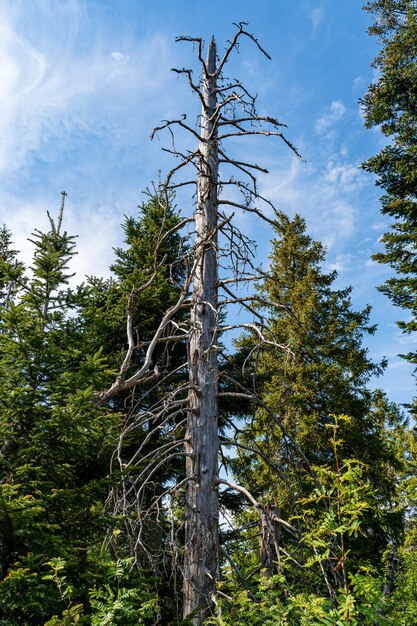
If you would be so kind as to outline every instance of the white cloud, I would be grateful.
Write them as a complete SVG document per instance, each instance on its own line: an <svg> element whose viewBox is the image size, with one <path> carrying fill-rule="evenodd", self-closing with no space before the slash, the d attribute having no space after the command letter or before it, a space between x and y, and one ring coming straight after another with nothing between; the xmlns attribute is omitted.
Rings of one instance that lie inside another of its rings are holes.
<svg viewBox="0 0 417 626"><path fill-rule="evenodd" d="M408 366L407 362L403 359L399 359L395 360L394 359L390 360L389 365L390 370L407 370Z"/></svg>
<svg viewBox="0 0 417 626"><path fill-rule="evenodd" d="M357 164L347 163L340 164L330 160L326 165L326 172L324 176L325 183L339 187L342 192L349 192L358 189L362 186L362 179L363 173L358 168Z"/></svg>
<svg viewBox="0 0 417 626"><path fill-rule="evenodd" d="M346 108L342 101L338 100L334 100L330 105L329 110L316 120L315 125L315 130L317 134L322 135L326 134L330 130L345 116L346 112Z"/></svg>
<svg viewBox="0 0 417 626"><path fill-rule="evenodd" d="M323 8L321 7L315 7L309 11L309 17L311 21L313 30L313 34L314 32L315 34L323 21L324 15Z"/></svg>
<svg viewBox="0 0 417 626"><path fill-rule="evenodd" d="M346 189L339 185L337 180L328 180L328 170L326 166L322 169L303 164L297 158L292 158L289 167L274 172L271 167L271 174L267 177L262 177L262 193L274 203L276 207L292 214L298 212L306 218L309 233L316 239L322 241L327 248L332 248L347 241L352 235L355 228L356 208Z"/></svg>
<svg viewBox="0 0 417 626"><path fill-rule="evenodd" d="M400 346L402 346L401 351L405 351L403 346L409 347L410 350L411 348L417 344L417 332L414 332L409 334L407 333L402 333L397 335L397 341Z"/></svg>
<svg viewBox="0 0 417 626"><path fill-rule="evenodd" d="M352 91L355 93L359 92L363 93L366 89L368 82L368 81L364 76L360 75L354 78L352 85Z"/></svg>
<svg viewBox="0 0 417 626"><path fill-rule="evenodd" d="M330 271L335 271L340 274L347 271L351 269L352 264L353 260L352 255L348 254L338 254L333 262L326 263L326 268Z"/></svg>
<svg viewBox="0 0 417 626"><path fill-rule="evenodd" d="M76 273L72 284L80 283L87 275L109 276L109 267L114 257L113 247L120 244L122 237L122 230L120 226L123 217L103 204L92 207L87 204L76 207L67 201L63 223L63 229L72 235L76 235L76 254L71 261L70 270ZM33 244L27 240L35 229L46 231L50 228L46 210L45 202L40 200L28 202L18 201L10 195L8 199L10 211L7 222L8 229L12 232L13 248L20 251L19 258L28 267L32 264ZM58 211L48 207L52 218L56 217ZM60 202L60 196L55 203L58 209Z"/></svg>
<svg viewBox="0 0 417 626"><path fill-rule="evenodd" d="M15 33L5 24L0 24L0 54L2 61L0 68L0 172L12 169L22 161L26 152L34 148L39 140L39 128L34 128L30 121L31 116L32 94L38 89L44 78L47 66L46 59L43 55Z"/></svg>
<svg viewBox="0 0 417 626"><path fill-rule="evenodd" d="M7 3L0 8L0 57L2 61L0 68L0 175L9 176L25 165L42 147L45 141L64 132L66 136L74 126L88 134L94 124L98 129L112 122L111 108L131 107L134 103L151 109L151 97L145 97L157 91L163 83L169 80L167 42L157 35L146 41L130 44L130 53L106 49L106 44L99 35L83 45L81 54L79 50L83 35L80 31L81 3L74 0L60 3L58 15L52 11L49 3L36 4L38 23L30 31L25 14L26 4L18 2L12 9ZM59 38L56 26L59 21ZM88 114L94 110L94 117Z"/></svg>
<svg viewBox="0 0 417 626"><path fill-rule="evenodd" d="M110 58L112 62L117 63L124 63L128 61L130 57L128 57L130 56L119 51L112 51L110 54Z"/></svg>
<svg viewBox="0 0 417 626"><path fill-rule="evenodd" d="M77 0L62 0L57 4L48 0L30 3L5 0L0 6L0 178L0 224L6 223L26 265L31 263L32 247L26 240L35 227L47 229L46 209L59 205L61 188L69 192L65 221L68 232L79 235L77 242L78 254L73 261L73 269L82 278L86 274L106 275L113 256L112 247L121 242L123 214L132 214L137 204L139 193L156 173L141 154L140 146L149 139L151 127L160 120L165 106L166 82L175 83L170 95L175 97L176 83L167 71L172 64L166 39L156 34L139 42L126 39L115 47L97 27L92 38L84 3Z"/></svg>

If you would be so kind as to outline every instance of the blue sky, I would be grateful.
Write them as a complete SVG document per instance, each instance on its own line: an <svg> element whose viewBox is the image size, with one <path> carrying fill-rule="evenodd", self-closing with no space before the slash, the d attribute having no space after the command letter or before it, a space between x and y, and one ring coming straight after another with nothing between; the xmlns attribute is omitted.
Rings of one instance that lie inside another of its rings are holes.
<svg viewBox="0 0 417 626"><path fill-rule="evenodd" d="M375 76L370 64L377 51L376 44L366 33L369 17L361 8L363 0L243 0L239 2L212 0L209 9L203 12L203 3L195 0L156 0L152 3L138 0L2 0L0 7L0 219L7 224L24 259L29 262L32 247L26 240L33 228L46 226L46 211L59 207L61 190L67 190L66 228L79 236L79 254L72 264L80 279L86 274L106 275L113 256L112 248L121 243L123 214L134 214L143 189L173 164L161 150L164 138L150 142L150 132L160 121L187 112L190 119L198 113L198 104L186 87L169 69L193 65L192 47L173 42L181 34L201 36L208 41L214 33L220 52L234 31L233 22L245 20L273 58L269 62L247 41L229 65L228 75L237 76L258 95L258 112L272 114L288 125L287 134L307 161L302 163L276 141L254 141L248 149L255 160L269 169L269 175L260 177L261 191L288 214L300 213L306 218L310 234L328 247L327 268L339 271L338 286L352 284L355 307L373 304L372 320L380 325L375 337L368 342L370 351L375 360L387 355L390 365L384 377L378 382L396 402L410 402L415 389L410 367L396 355L409 350L414 338L402 336L394 324L402 315L375 288L388 276L388 270L374 263L369 257L380 248L379 239L388 222L379 212L379 193L371 176L357 169L359 164L383 146L378 130L365 131L358 102ZM241 227L258 240L260 261L267 262L270 232L240 215ZM187 213L187 197L179 198Z"/></svg>

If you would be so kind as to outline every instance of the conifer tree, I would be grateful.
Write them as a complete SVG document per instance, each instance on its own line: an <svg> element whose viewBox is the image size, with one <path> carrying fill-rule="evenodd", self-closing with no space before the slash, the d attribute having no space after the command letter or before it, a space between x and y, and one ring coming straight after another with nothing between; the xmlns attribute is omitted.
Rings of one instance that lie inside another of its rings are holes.
<svg viewBox="0 0 417 626"><path fill-rule="evenodd" d="M117 422L119 429L110 468L112 478L106 511L111 514L120 533L111 539L115 549L126 556L133 555L140 574L153 577L152 585L157 591L162 619L168 621L173 618L178 603L171 600L178 595L178 589L169 587L168 579L171 574L168 564L172 556L168 542L164 538L167 522L165 511L161 507L152 508L152 502L158 502L166 485L176 480L181 481L184 474L182 458L174 456L152 473L152 480L144 486L141 478L146 468L152 467L151 457L153 450L166 449L173 445L170 429L181 433L181 427L176 428L179 418L175 411L164 420L156 418L147 419L149 411L186 380L186 349L184 340L179 337L167 345L163 340L153 354L153 364L158 373L157 377L151 376L148 383L130 386L110 397L103 403ZM78 290L79 322L83 335L83 340L92 352L98 351L115 376L123 364L126 353L129 348L125 322L128 317L134 343L125 377L134 373L143 358L144 348L153 337L162 313L177 301L184 279L185 268L182 260L187 247L186 236L178 232L183 222L171 198L166 204L154 195L139 206L139 216L126 217L123 227L125 236L124 245L115 249L115 259L110 268L114 276L105 280L92 276ZM152 277L152 282L142 294L137 287L149 282ZM141 515L137 510L150 508L149 513ZM181 311L176 318L180 325L183 317Z"/></svg>
<svg viewBox="0 0 417 626"><path fill-rule="evenodd" d="M382 188L384 194L381 198L381 212L392 219L392 224L382 238L385 250L373 256L376 260L391 267L396 272L379 289L407 313L406 318L398 322L398 326L408 335L417 330L417 170L417 108L417 3L413 0L372 0L364 7L374 18L369 30L370 35L376 37L381 48L373 63L378 72L378 79L370 85L362 101L367 128L378 127L386 138L386 145L380 152L366 161L362 167L376 176L376 184ZM408 487L415 482L416 471L415 458L415 429L407 431L407 469L405 481L404 501L407 512L407 531L404 544L395 545L392 555L391 579L386 589L394 590L392 606L394 618L404 620L404 624L413 624L416 618L415 606L410 599L410 582L413 578L414 565L416 556L414 494ZM412 349L404 356L411 364L417 365L416 351ZM414 403L410 408L415 412Z"/></svg>
<svg viewBox="0 0 417 626"><path fill-rule="evenodd" d="M0 229L0 306L7 309L16 292L22 286L20 282L23 278L23 267L17 258L18 252L12 249L12 236L4 224Z"/></svg>
<svg viewBox="0 0 417 626"><path fill-rule="evenodd" d="M374 506L380 512L370 511L366 521L366 542L359 537L349 540L350 557L357 568L362 563L378 564L390 541L401 532L401 514L396 510L395 474L402 467L394 437L402 422L398 409L388 403L381 391L372 392L367 387L370 377L383 371L385 363L376 364L371 361L364 346L364 338L376 329L369 323L370 307L358 312L353 309L350 297L351 289L334 289L335 272L325 273L322 268L325 257L324 247L306 234L304 221L298 214L293 220L279 212L269 271L261 286L270 335L282 349L257 344L256 334L239 340L238 362L244 362L248 375L256 374L256 393L264 404L244 428L239 440L237 456L231 463L235 474L241 483L251 485L251 493L272 515L261 528L260 563L269 575L283 571L281 563L294 551L298 563L311 559L311 546L306 548L304 518L306 504L301 503L320 487L319 468L337 466L332 442L335 420L338 440L338 458L348 462L353 459L363 464L364 473L375 494ZM315 584L308 573L304 579L299 572L291 592ZM328 585L333 591L343 585L332 565ZM328 506L328 501L309 501L310 509ZM337 415L348 415L348 419L339 419ZM288 529L288 521L296 528Z"/></svg>
<svg viewBox="0 0 417 626"><path fill-rule="evenodd" d="M1 556L0 615L10 623L40 624L60 610L62 599L52 585L44 580L46 561L59 557L71 562L69 575L74 581L78 577L76 600L86 600L87 589L82 582L88 563L89 546L96 544L102 507L99 502L105 497L107 469L116 434L115 426L106 416L106 411L92 407L93 389L106 381L105 366L99 354L86 352L78 331L72 294L68 287L70 276L68 265L74 253L75 239L62 229L63 203L57 220L50 218L50 229L46 232L36 230L33 235L34 253L31 276L23 276L23 270L10 251L5 256L11 257L7 303L0 311L0 424Z"/></svg>
<svg viewBox="0 0 417 626"><path fill-rule="evenodd" d="M118 471L109 480L109 469L120 435L135 419L136 390L132 389L102 406L97 404L97 391L110 384L121 363L126 346L125 317L130 305L134 326L145 340L150 336L161 306L167 306L175 297L175 281L180 281L182 270L177 260L182 241L176 230L179 218L173 209L161 206L152 198L142 209L140 217L126 218L125 228L127 248L116 249L115 278L104 280L93 277L75 290L68 287L71 276L69 265L75 252L75 239L63 229L64 196L58 219L49 218L48 232L36 230L33 235L34 255L31 275L26 272L12 247L11 234L3 227L0 242L0 389L0 621L7 618L7 624L37 625L59 615L76 620L82 614L86 624L90 622L92 613L109 610L114 624L128 624L127 615L137 615L142 602L150 615L164 614L163 620L171 619L173 607L164 602L162 588L168 583L161 570L159 581L147 565L132 570L131 554L134 548L124 526L105 503L110 486L121 483ZM155 255L161 267L152 288L141 299L132 294L133 285L148 278L154 267ZM182 347L171 349L168 354L163 346L155 355L162 374L170 359L177 366ZM125 600L113 614L112 588L108 582L109 572L118 588L125 587ZM153 491L179 471L173 463L154 476ZM134 428L124 444L136 450L148 433ZM148 530L147 542L162 552L157 522ZM151 384L143 391L151 405L163 389L153 390ZM163 438L162 431L157 442L149 440L146 445L151 448ZM125 558L129 560L128 570L124 571L122 564ZM139 462L127 480L139 471Z"/></svg>
<svg viewBox="0 0 417 626"><path fill-rule="evenodd" d="M400 328L407 333L417 330L416 319L416 262L417 224L416 220L417 200L417 159L416 154L417 132L417 113L415 104L417 97L417 5L415 0L373 0L364 7L375 19L368 32L379 40L381 49L373 64L379 74L378 79L370 85L362 103L367 128L378 127L387 139L387 145L376 155L367 160L362 167L377 176L376 184L382 188L381 209L383 214L391 217L394 221L382 239L386 250L375 255L375 259L392 267L397 275L388 279L380 289L397 305L409 312L411 318L399 322ZM405 357L412 363L417 363L417 357L411 350Z"/></svg>
<svg viewBox="0 0 417 626"><path fill-rule="evenodd" d="M184 267L180 260L185 248L185 243L177 229L182 222L172 203L168 201L166 206L162 205L154 194L146 203L139 204L139 216L126 217L123 226L125 237L123 247L115 248L115 259L110 268L113 275L108 281L91 275L79 291L81 311L85 332L91 334L91 341L95 349L101 349L116 369L120 366L127 348L126 321L126 308L131 306L132 324L137 339L144 341L151 339L161 311L171 306L177 296L184 277ZM158 271L151 288L144 297L134 291L136 286L145 284L151 277L156 263ZM132 370L140 357L136 354L130 365ZM123 403L124 398L113 398L113 402Z"/></svg>

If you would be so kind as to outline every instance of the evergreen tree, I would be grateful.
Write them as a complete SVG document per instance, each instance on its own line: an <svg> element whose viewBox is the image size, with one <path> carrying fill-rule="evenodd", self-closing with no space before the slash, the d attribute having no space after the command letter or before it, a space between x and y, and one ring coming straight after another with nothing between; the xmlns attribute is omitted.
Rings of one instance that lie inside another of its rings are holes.
<svg viewBox="0 0 417 626"><path fill-rule="evenodd" d="M381 50L372 64L379 72L378 80L370 85L362 103L367 128L378 127L387 139L387 145L378 153L363 164L363 168L377 176L376 184L383 188L384 194L381 199L382 213L391 217L394 221L382 239L386 250L375 255L375 259L390 266L396 273L379 288L397 305L408 312L407 319L397 323L404 333L411 333L417 330L417 121L417 3L413 0L373 0L364 7L375 19L368 32L379 39ZM407 468L404 481L403 501L406 508L407 530L403 544L397 545L394 556L391 581L387 588L393 594L390 609L386 612L405 624L414 624L416 619L416 608L412 597L415 590L415 565L416 553L415 530L415 432L409 430L406 436L407 454ZM411 349L404 357L413 364L417 364L417 353Z"/></svg>
<svg viewBox="0 0 417 626"><path fill-rule="evenodd" d="M174 207L169 203L165 207L156 196L151 196L149 201L139 206L139 217L126 217L123 227L125 235L125 246L114 249L116 258L110 268L115 277L105 280L93 276L79 289L79 302L85 332L91 335L90 341L94 349L101 349L115 368L119 368L127 349L126 314L129 298L132 294L132 325L137 343L151 339L163 311L174 303L183 282L184 266L180 261L181 251L185 245L179 232L180 218ZM159 266L151 288L143 294L136 294L135 290L147 283L152 276L155 266ZM124 404L126 394L112 398L112 402ZM131 365L132 371L137 365L140 355L136 354ZM163 367L161 359L159 365Z"/></svg>
<svg viewBox="0 0 417 626"><path fill-rule="evenodd" d="M106 370L100 355L86 352L78 333L72 294L68 287L68 264L74 253L74 238L62 229L62 206L57 222L50 218L49 232L35 231L32 241L35 247L32 275L22 279L22 267L12 261L12 269L20 274L20 289L15 287L16 275L8 277L12 284L6 306L0 311L0 382L1 390L0 411L1 541L0 617L10 624L38 624L60 610L62 599L52 585L44 580L46 561L58 557L68 560L71 580L78 580L76 598L80 601L87 601L87 589L83 582L88 566L89 547L97 541L98 530L103 524L101 515L110 455L114 446L116 426L103 409L94 409L92 402L94 389L105 382Z"/></svg>
<svg viewBox="0 0 417 626"><path fill-rule="evenodd" d="M123 523L105 505L109 487L119 485L121 476L117 471L109 480L109 468L120 435L135 419L138 391L133 389L99 407L97 392L108 386L118 371L126 346L126 306L132 305L133 325L145 340L151 336L161 312L175 297L183 270L177 260L182 241L177 231L181 221L175 211L151 199L142 209L140 218L127 218L125 225L127 249L116 249L115 277L106 281L93 277L74 291L67 286L71 277L68 267L75 250L75 239L63 230L63 202L57 221L51 218L48 232L35 231L31 240L35 248L30 276L18 261L6 227L0 233L0 389L0 623L37 625L60 615L64 623L101 623L94 616L99 615L115 624L137 623L138 615L151 616L165 611L163 594L167 583L163 573L142 564L142 569L132 568L135 537L127 537ZM170 359L177 364L184 360L184 350L180 345L169 351L163 348L156 355L162 375ZM152 498L164 482L180 471L174 461L154 476ZM139 428L125 439L123 453L127 459L148 434ZM154 281L143 295L131 297L135 287L148 281L156 262L159 268ZM154 547L161 540L157 523L148 532L147 543ZM141 391L153 403L162 391L151 384ZM141 468L139 460L122 481L132 481ZM148 450L162 442L148 439ZM100 550L106 537L107 550Z"/></svg>
<svg viewBox="0 0 417 626"><path fill-rule="evenodd" d="M401 515L396 508L397 498L395 490L396 472L401 468L401 452L397 454L396 433L403 423L397 409L388 403L381 391L371 392L366 386L371 377L383 371L385 363L376 364L371 361L363 344L365 336L376 330L369 322L370 308L356 312L352 307L349 289L334 289L335 272L325 273L322 268L325 257L324 247L306 235L304 220L298 216L291 220L279 212L269 272L261 288L267 311L269 337L284 347L279 351L274 346L256 348L256 336L247 336L239 341L241 363L252 355L253 370L247 372L255 377L257 394L263 403L242 433L236 459L232 461L233 470L242 484L251 484L251 494L274 516L294 524L296 532L267 520L261 530L261 565L271 574L284 571L280 565L294 549L297 563L311 560L311 546L306 543L310 521L305 517L310 513L317 522L323 508L329 510L331 497L320 498L317 491L322 478L327 482L330 473L342 471L343 463L359 463L362 475L372 489L374 499L366 514L366 538L350 537L342 550L349 550L355 569L364 563L378 565L389 542L401 532ZM292 592L318 583L320 577L305 572L306 578L294 573ZM336 590L342 584L337 567L343 568L334 561L331 567L331 583Z"/></svg>
<svg viewBox="0 0 417 626"><path fill-rule="evenodd" d="M17 260L17 251L11 248L12 242L12 236L4 224L0 229L0 307L8 308L9 303L13 298L21 286L20 282L23 278L23 265Z"/></svg>
<svg viewBox="0 0 417 626"><path fill-rule="evenodd" d="M163 463L152 475L152 479L143 490L142 477L145 469L151 466L151 456L154 450L169 448L174 436L181 437L181 427L177 427L181 414L148 419L146 414L187 378L185 340L162 343L154 352L154 364L158 370L158 376L147 383L131 387L111 397L105 404L107 411L115 415L119 425L118 454L113 456L111 467L113 479L109 510L122 534L113 537L115 551L127 557L133 555L142 574L153 577L152 585L157 590L163 619L169 622L178 605L172 601L179 590L169 587L171 548L165 540L167 520L164 507L152 508L152 504L158 501L167 484L184 477L183 457L174 455L170 462ZM151 340L163 314L177 299L183 284L185 271L183 259L188 245L180 230L183 223L172 201L165 204L157 196L151 196L147 202L140 205L138 217L126 217L123 227L125 235L124 246L115 249L115 259L110 268L115 276L106 280L92 276L78 289L79 323L82 328L84 342L92 352L99 350L108 367L117 375L129 346L126 329L126 315L128 307L135 343L126 376L135 371L143 358L144 348L138 344ZM148 282L152 276L154 282L142 293L139 288ZM176 318L179 325L183 322L184 316L181 311ZM139 515L138 506L148 512Z"/></svg>
<svg viewBox="0 0 417 626"><path fill-rule="evenodd" d="M378 127L388 140L387 145L376 155L367 160L362 167L377 176L377 183L384 191L381 201L383 214L393 217L395 221L382 238L386 251L375 255L375 259L392 267L397 274L386 281L380 289L397 305L407 310L411 318L398 323L405 333L417 330L417 282L416 278L417 264L416 250L417 242L417 113L416 105L417 95L417 5L415 0L374 0L366 5L365 9L373 15L375 21L369 30L370 34L377 37L383 47L373 63L379 74L378 80L371 84L362 102L367 128ZM412 363L417 363L417 357L413 351L404 356Z"/></svg>

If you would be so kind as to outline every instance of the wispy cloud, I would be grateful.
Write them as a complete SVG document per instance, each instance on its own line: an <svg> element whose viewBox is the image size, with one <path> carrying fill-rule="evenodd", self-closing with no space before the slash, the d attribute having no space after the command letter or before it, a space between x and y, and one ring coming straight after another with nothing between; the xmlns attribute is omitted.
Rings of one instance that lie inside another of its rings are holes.
<svg viewBox="0 0 417 626"><path fill-rule="evenodd" d="M112 51L110 54L110 58L112 62L118 64L127 62L129 59L129 55L127 55L119 51Z"/></svg>
<svg viewBox="0 0 417 626"><path fill-rule="evenodd" d="M368 82L367 78L361 75L357 75L354 79L352 83L352 90L354 94L359 93L362 95L366 90L368 83Z"/></svg>
<svg viewBox="0 0 417 626"><path fill-rule="evenodd" d="M316 120L315 125L315 130L317 134L321 135L325 135L331 131L334 126L345 116L346 112L346 108L341 100L334 100L330 105L327 111Z"/></svg>
<svg viewBox="0 0 417 626"><path fill-rule="evenodd" d="M262 178L262 187L264 195L272 200L277 207L284 210L290 214L297 212L306 217L309 230L315 239L321 240L329 248L346 241L352 236L355 226L356 207L347 193L350 184L344 187L340 185L337 177L329 176L329 170L328 165L313 167L301 163L294 157L287 168L272 172L270 177Z"/></svg>
<svg viewBox="0 0 417 626"><path fill-rule="evenodd" d="M343 273L351 269L352 263L353 263L353 259L351 254L338 254L332 262L326 263L326 268L331 271L335 271L339 274Z"/></svg>
<svg viewBox="0 0 417 626"><path fill-rule="evenodd" d="M87 273L106 274L113 255L112 248L120 240L123 214L135 212L139 193L156 173L142 156L141 146L147 141L153 124L158 123L165 108L164 95L167 82L175 83L168 73L171 62L168 42L157 33L138 42L125 35L115 45L99 28L91 29L85 3L77 0L16 2L5 2L0 5L0 178L0 224L6 222L26 263L30 263L32 250L26 239L35 227L47 228L46 210L59 203L61 189L69 191L68 209L65 218L68 231L78 235L79 255L74 259L73 268L82 276ZM132 151L136 154L136 164L143 162L144 174L132 165Z"/></svg>
<svg viewBox="0 0 417 626"><path fill-rule="evenodd" d="M322 22L324 17L323 10L321 7L316 7L312 9L311 9L309 13L309 15L312 25L313 29L313 33L316 33Z"/></svg>
<svg viewBox="0 0 417 626"><path fill-rule="evenodd" d="M327 185L336 186L344 193L359 189L363 184L363 173L359 170L357 165L349 162L341 163L336 162L331 158L326 165L326 171L323 178Z"/></svg>
<svg viewBox="0 0 417 626"><path fill-rule="evenodd" d="M25 11L27 4L18 2L13 11L7 3L0 8L0 54L2 61L0 72L0 175L9 175L26 164L27 158L32 158L45 142L62 133L68 133L74 125L88 133L93 125L98 129L112 125L110 112L114 108L120 113L122 104L126 110L134 103L145 108L152 94L169 78L166 69L168 62L167 42L157 35L136 45L128 41L129 50L111 50L99 36L87 42L83 38L80 25L82 4L74 0L60 3L58 12L51 12L51 2L36 3L38 22L32 31L28 26ZM59 38L55 36L57 20L59 24ZM93 109L95 116L89 115Z"/></svg>

